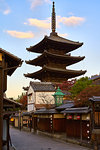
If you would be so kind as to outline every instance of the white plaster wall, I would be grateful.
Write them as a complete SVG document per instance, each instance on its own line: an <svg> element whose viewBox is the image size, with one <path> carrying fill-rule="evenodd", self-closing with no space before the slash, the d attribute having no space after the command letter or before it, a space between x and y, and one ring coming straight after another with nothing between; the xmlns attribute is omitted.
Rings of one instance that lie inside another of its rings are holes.
<svg viewBox="0 0 100 150"><path fill-rule="evenodd" d="M52 95L56 92L37 92L35 93L36 95L36 102L34 103L39 104L48 104L46 103L50 104L54 104L55 103L54 98ZM43 100L42 101L42 99L43 99Z"/></svg>
<svg viewBox="0 0 100 150"><path fill-rule="evenodd" d="M27 93L27 100L28 100L27 105L27 111L29 112L34 110L34 105L35 101L34 92L33 88L30 86ZM31 100L29 100L29 96L28 95L30 95L31 93Z"/></svg>
<svg viewBox="0 0 100 150"><path fill-rule="evenodd" d="M34 110L34 104L29 104L27 107L27 111L29 112Z"/></svg>

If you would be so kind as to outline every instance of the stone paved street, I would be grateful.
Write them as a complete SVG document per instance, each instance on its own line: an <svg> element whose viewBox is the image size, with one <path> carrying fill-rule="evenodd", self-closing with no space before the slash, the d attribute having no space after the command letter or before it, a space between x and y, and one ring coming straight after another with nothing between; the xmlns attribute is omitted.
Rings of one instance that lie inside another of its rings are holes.
<svg viewBox="0 0 100 150"><path fill-rule="evenodd" d="M11 127L10 130L12 142L16 148L16 150L89 150L88 148L84 147L74 144L68 143L52 138L42 135L39 135L25 131L20 131L17 129L15 129Z"/></svg>

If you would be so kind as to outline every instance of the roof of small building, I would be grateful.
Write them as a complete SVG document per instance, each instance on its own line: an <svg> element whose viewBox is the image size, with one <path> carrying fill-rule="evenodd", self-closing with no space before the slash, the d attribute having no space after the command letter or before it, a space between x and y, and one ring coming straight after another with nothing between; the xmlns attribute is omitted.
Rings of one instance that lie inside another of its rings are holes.
<svg viewBox="0 0 100 150"><path fill-rule="evenodd" d="M3 100L3 107L9 108L13 107L14 104L15 106L16 107L21 107L23 105L20 103L16 102L16 101L9 98L4 97Z"/></svg>
<svg viewBox="0 0 100 150"><path fill-rule="evenodd" d="M96 75L92 76L89 80L95 80L100 79L100 75Z"/></svg>
<svg viewBox="0 0 100 150"><path fill-rule="evenodd" d="M53 84L50 82L32 82L31 80L30 84L34 91L37 92L41 91L42 93L42 91L45 92L55 92L55 88Z"/></svg>
<svg viewBox="0 0 100 150"><path fill-rule="evenodd" d="M79 107L75 108L68 108L61 112L64 113L73 113L71 114L75 113L80 114L84 113L88 113L92 110L88 107Z"/></svg>
<svg viewBox="0 0 100 150"><path fill-rule="evenodd" d="M95 102L100 102L100 96L94 96L91 98L89 98L90 101Z"/></svg>
<svg viewBox="0 0 100 150"><path fill-rule="evenodd" d="M25 116L31 116L33 112L33 111L29 112L22 112L22 114L20 115Z"/></svg>
<svg viewBox="0 0 100 150"><path fill-rule="evenodd" d="M74 101L67 101L66 104L63 104L58 107L54 108L57 110L64 110L68 108L71 108L75 106Z"/></svg>
<svg viewBox="0 0 100 150"><path fill-rule="evenodd" d="M58 111L54 109L49 109L43 108L41 109L40 109L34 112L34 114L51 114L60 113Z"/></svg>

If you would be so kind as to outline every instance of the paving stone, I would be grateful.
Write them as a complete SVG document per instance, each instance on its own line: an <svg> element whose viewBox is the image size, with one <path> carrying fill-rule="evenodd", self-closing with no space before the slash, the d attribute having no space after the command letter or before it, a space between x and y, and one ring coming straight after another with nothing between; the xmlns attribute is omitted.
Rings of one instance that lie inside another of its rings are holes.
<svg viewBox="0 0 100 150"><path fill-rule="evenodd" d="M34 134L30 132L22 131L24 130L20 131L19 130L14 128L10 128L11 138L12 142L16 148L16 150L89 150L89 148L88 148L74 144L69 143L62 141L58 140L54 138L46 137L48 136Z"/></svg>

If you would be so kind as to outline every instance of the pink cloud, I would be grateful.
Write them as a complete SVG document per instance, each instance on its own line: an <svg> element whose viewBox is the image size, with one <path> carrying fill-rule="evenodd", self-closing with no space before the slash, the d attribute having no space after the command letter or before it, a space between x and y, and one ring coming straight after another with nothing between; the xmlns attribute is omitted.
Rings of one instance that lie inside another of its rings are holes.
<svg viewBox="0 0 100 150"><path fill-rule="evenodd" d="M31 32L22 32L10 30L5 31L11 36L17 38L22 38L20 39L29 38L33 38L34 36L35 35Z"/></svg>

